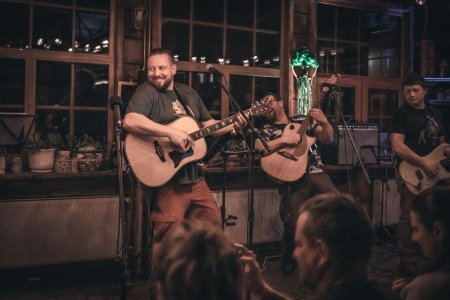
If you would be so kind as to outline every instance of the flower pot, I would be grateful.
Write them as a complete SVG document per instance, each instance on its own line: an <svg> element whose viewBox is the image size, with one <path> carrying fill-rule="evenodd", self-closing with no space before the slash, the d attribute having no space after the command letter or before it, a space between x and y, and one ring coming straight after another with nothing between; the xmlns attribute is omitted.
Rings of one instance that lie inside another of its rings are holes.
<svg viewBox="0 0 450 300"><path fill-rule="evenodd" d="M40 150L33 150L28 153L29 166L31 171L31 172L40 173L48 173L53 171L55 151L55 149L42 149Z"/></svg>

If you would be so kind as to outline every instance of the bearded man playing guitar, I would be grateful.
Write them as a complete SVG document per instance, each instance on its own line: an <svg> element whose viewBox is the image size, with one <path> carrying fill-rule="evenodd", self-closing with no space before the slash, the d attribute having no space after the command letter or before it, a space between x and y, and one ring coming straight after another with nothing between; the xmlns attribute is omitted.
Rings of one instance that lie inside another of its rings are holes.
<svg viewBox="0 0 450 300"><path fill-rule="evenodd" d="M241 128L247 124L241 115L228 118L228 122L214 120L195 90L186 85L174 82L174 77L177 69L171 50L157 48L152 50L147 59L147 81L138 86L127 107L126 113L123 124L124 129L129 133L125 142L125 152L135 175L144 159L151 154L157 157L155 161L176 171L173 177L158 183L157 195L152 206L151 219L154 224L154 243L159 241L170 234L186 219L199 222L206 222L215 226L221 226L221 217L219 209L209 188L195 160L183 165L184 155L188 158L196 155L195 147L200 141L193 138L189 133L190 128L169 126L169 123L185 119L192 120L195 124L200 123L202 128L211 127L218 128L217 135ZM162 177L163 173L160 167L152 171L152 164L138 173L145 179ZM171 161L171 157L177 157L176 164ZM156 137L160 140L147 141L152 137ZM163 145L169 145L170 151L164 149ZM136 157L134 166L131 162L132 157ZM152 151L142 151L150 146ZM132 150L138 154L133 156ZM133 149L127 145L134 145ZM153 154L158 151L158 155Z"/></svg>
<svg viewBox="0 0 450 300"><path fill-rule="evenodd" d="M279 166L284 163L288 163L299 158L286 153L290 151L295 154L298 149L302 147L302 143L314 136L322 143L327 144L333 142L333 128L320 108L314 107L309 112L309 117L312 121L306 129L306 137L291 129L292 124L298 125L304 121L305 117L297 116L289 118L284 110L282 98L275 94L267 94L265 98L272 110L264 115L271 122L260 127L261 134L268 143L271 153L264 153L264 148L260 141L256 141L255 146L258 150L263 151L262 164L263 169L271 176L270 170L266 169L263 160L267 158L280 161L274 161L273 165ZM299 209L302 203L314 195L329 192L338 192L325 170L317 147L314 143L304 154L306 167L303 174L298 174L298 180L287 182L280 180L276 174L272 175L277 182L281 199L279 213L284 224L283 233L283 256L281 264L281 271L286 274L292 273L297 266L292 256L295 245L295 223L298 217ZM283 170L284 175L292 171Z"/></svg>
<svg viewBox="0 0 450 300"><path fill-rule="evenodd" d="M412 231L410 213L412 203L416 195L437 178L450 176L449 170L444 168L438 159L428 159L428 155L438 150L437 156L443 158L450 155L450 149L444 139L445 133L442 123L442 117L439 111L426 104L425 99L427 92L427 87L425 79L417 73L408 74L402 84L403 91L406 102L393 113L390 126L390 140L394 154L399 158L400 170L396 175L397 182L401 196L401 211L398 229L397 243L401 253L401 258L399 268L400 275L407 276L415 276L419 271L418 261L411 240Z"/></svg>

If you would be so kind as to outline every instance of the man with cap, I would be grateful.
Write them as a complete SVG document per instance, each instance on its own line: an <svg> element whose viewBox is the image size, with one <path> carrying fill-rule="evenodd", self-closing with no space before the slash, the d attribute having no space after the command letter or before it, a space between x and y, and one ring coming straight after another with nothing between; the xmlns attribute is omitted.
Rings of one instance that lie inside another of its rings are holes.
<svg viewBox="0 0 450 300"><path fill-rule="evenodd" d="M420 168L428 176L432 177L436 176L440 169L438 161L434 161L424 158L429 154L439 145L445 142L445 133L440 112L426 103L425 99L428 91L425 79L420 75L416 73L412 73L407 75L402 84L402 88L404 95L405 103L396 110L392 116L390 130L390 141L392 145L392 150L398 159L398 163L404 160L411 164ZM419 268L417 257L414 253L411 240L412 228L410 224L410 211L412 202L415 196L406 186L408 183L402 180L398 171L396 177L401 197L401 211L398 229L398 234L397 243L401 253L401 258L398 272L405 276L416 276ZM450 156L450 147L447 147L444 152L445 156Z"/></svg>

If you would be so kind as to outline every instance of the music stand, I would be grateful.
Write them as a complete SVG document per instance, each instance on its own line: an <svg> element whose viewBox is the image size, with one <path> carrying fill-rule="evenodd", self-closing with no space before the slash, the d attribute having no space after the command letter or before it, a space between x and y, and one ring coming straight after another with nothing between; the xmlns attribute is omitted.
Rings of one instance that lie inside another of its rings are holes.
<svg viewBox="0 0 450 300"><path fill-rule="evenodd" d="M23 113L18 113L0 112L0 146L10 146L23 145L28 138L35 121L34 117L35 115ZM24 131L25 119L29 117L33 118L32 122L28 131L24 137Z"/></svg>

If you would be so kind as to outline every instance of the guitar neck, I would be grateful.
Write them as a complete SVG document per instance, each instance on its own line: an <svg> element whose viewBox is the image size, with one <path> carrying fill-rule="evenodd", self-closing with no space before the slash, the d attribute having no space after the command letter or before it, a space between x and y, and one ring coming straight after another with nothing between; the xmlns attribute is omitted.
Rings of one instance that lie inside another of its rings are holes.
<svg viewBox="0 0 450 300"><path fill-rule="evenodd" d="M308 113L298 131L298 133L300 136L301 137L305 135L307 129L312 121L312 117ZM316 102L315 104L314 102L313 108L319 108L320 106L320 102Z"/></svg>
<svg viewBox="0 0 450 300"><path fill-rule="evenodd" d="M239 113L238 114L228 117L209 126L205 127L202 128L197 131L190 133L190 135L194 140L198 140L212 134L217 131L221 129L234 123L236 120ZM252 111L250 109L243 112L248 117L252 115Z"/></svg>

